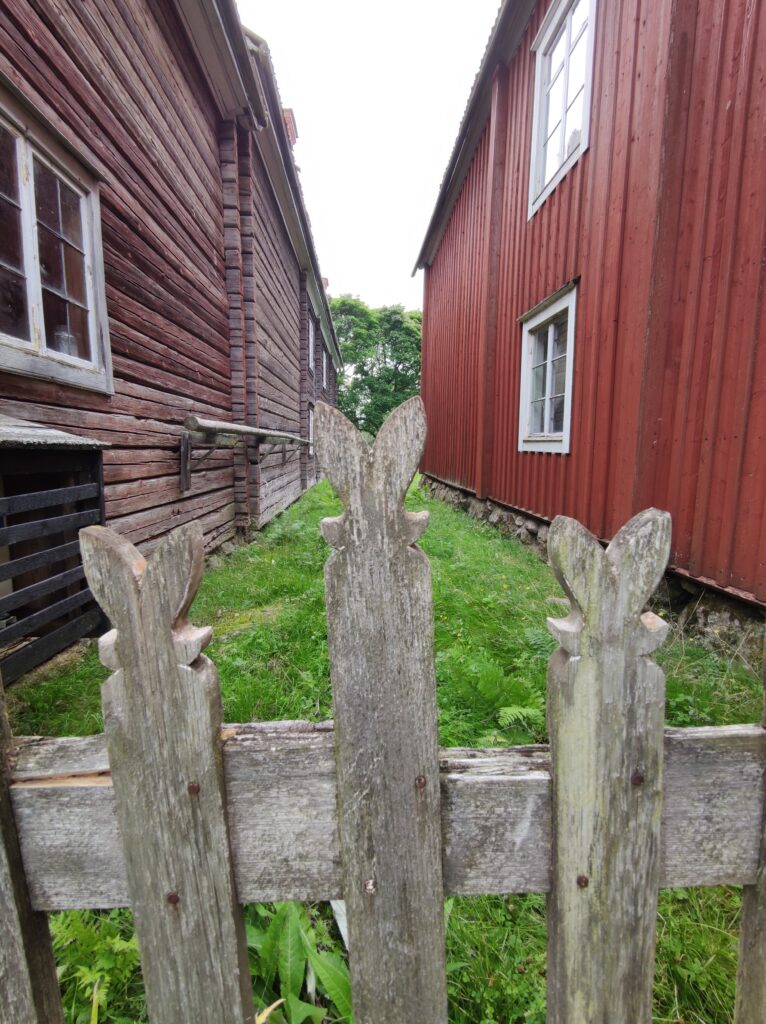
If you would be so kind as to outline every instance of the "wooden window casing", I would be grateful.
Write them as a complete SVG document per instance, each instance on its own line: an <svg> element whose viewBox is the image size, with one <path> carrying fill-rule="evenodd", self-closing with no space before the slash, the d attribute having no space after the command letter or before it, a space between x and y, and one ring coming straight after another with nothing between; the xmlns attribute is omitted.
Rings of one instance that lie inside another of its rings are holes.
<svg viewBox="0 0 766 1024"><path fill-rule="evenodd" d="M535 56L535 80L528 216L532 216L568 171L588 147L592 84L594 31L596 15L596 0L562 0L552 5L532 46Z"/></svg>
<svg viewBox="0 0 766 1024"><path fill-rule="evenodd" d="M109 393L113 391L105 300L98 185L64 148L51 139L1 93L0 126L0 351L3 370Z"/></svg>
<svg viewBox="0 0 766 1024"><path fill-rule="evenodd" d="M569 453L575 335L577 287L570 287L556 294L552 301L546 300L523 317L518 450L564 454Z"/></svg>

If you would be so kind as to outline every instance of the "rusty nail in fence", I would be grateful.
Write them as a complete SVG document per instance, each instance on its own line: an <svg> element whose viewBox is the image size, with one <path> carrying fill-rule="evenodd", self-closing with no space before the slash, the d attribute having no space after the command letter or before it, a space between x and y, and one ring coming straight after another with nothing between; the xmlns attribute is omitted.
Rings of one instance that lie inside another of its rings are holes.
<svg viewBox="0 0 766 1024"><path fill-rule="evenodd" d="M645 778L642 772L637 768L632 774L631 778L631 782L633 786L640 786L644 784Z"/></svg>
<svg viewBox="0 0 766 1024"><path fill-rule="evenodd" d="M369 879L364 882L364 890L367 895L374 895L377 889L377 885L375 879Z"/></svg>
<svg viewBox="0 0 766 1024"><path fill-rule="evenodd" d="M415 781L415 785L417 790L421 791L425 788L426 784L426 778L422 775L418 775Z"/></svg>
<svg viewBox="0 0 766 1024"><path fill-rule="evenodd" d="M577 886L583 889L588 887L589 883L588 877L584 875L579 875L577 878Z"/></svg>
<svg viewBox="0 0 766 1024"><path fill-rule="evenodd" d="M200 786L197 782L192 782L188 784L187 790L189 794L193 796L197 796L200 791Z"/></svg>
<svg viewBox="0 0 766 1024"><path fill-rule="evenodd" d="M175 906L180 902L180 898L177 892L169 892L166 897L167 901L171 906Z"/></svg>

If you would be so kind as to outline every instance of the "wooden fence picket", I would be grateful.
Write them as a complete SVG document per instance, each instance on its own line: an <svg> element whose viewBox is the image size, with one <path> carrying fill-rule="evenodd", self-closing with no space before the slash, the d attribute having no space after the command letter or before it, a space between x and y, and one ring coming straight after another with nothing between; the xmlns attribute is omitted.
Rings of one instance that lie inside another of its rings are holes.
<svg viewBox="0 0 766 1024"><path fill-rule="evenodd" d="M242 914L236 896L228 837L220 735L221 713L217 672L201 652L211 638L211 630L193 628L185 617L199 585L203 567L202 529L197 522L174 531L158 545L147 562L125 538L98 526L80 532L83 562L91 589L116 628L100 640L101 660L113 671L102 690L106 740L129 889L141 959L151 1024L248 1024L255 1018Z"/></svg>
<svg viewBox="0 0 766 1024"><path fill-rule="evenodd" d="M323 536L335 550L325 568L328 633L334 708L339 827L349 939L354 1024L447 1024L439 779L431 578L428 560L414 545L427 525L427 513L405 513L402 502L418 465L425 440L425 417L421 399L413 398L391 414L371 447L338 411L324 404L317 405L317 449L321 467L346 507L342 517L322 521Z"/></svg>
<svg viewBox="0 0 766 1024"><path fill-rule="evenodd" d="M735 1015L735 1024L762 1024L766 1014L766 776L763 787L763 816L758 868L755 883L744 887L740 932L740 938ZM763 670L764 692L763 726L766 731L766 653L765 649Z"/></svg>
<svg viewBox="0 0 766 1024"><path fill-rule="evenodd" d="M549 627L561 646L551 659L548 678L548 723L551 748L553 816L552 886L549 902L548 1024L645 1024L651 1020L663 789L664 675L646 656L663 643L668 625L651 613L640 614L666 568L670 545L670 516L650 509L634 517L616 536L606 551L578 522L559 516L551 526L548 551L553 570L571 601L571 614L564 620L549 620Z"/></svg>
<svg viewBox="0 0 766 1024"><path fill-rule="evenodd" d="M11 745L11 734L7 718L3 688L0 682L0 1024L63 1024L63 1011L46 914L35 911L32 907L21 857L9 790L9 757Z"/></svg>

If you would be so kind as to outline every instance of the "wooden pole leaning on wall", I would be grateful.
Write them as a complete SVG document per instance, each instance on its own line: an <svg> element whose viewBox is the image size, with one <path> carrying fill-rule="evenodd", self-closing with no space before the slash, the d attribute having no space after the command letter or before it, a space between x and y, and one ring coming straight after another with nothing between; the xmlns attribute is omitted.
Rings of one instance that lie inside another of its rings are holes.
<svg viewBox="0 0 766 1024"><path fill-rule="evenodd" d="M147 562L126 539L102 527L89 527L80 533L85 572L93 592L115 628L100 640L100 660L113 671L102 690L105 732L132 909L142 962L149 1019L154 1024L251 1024L254 1014L243 922L235 891L227 828L220 735L221 709L217 674L211 662L201 653L211 638L211 630L194 628L186 616L199 584L203 568L202 528L196 522L175 530L157 546Z"/></svg>
<svg viewBox="0 0 766 1024"><path fill-rule="evenodd" d="M551 747L553 815L552 883L548 919L548 1024L647 1024L651 1020L663 787L664 674L648 657L666 638L667 623L642 609L662 577L670 553L670 515L652 509L635 516L615 537L606 551L578 522L559 516L551 526L548 544L551 567L571 601L571 614L564 620L549 620L549 627L560 646L550 660L548 676L548 723Z"/></svg>
<svg viewBox="0 0 766 1024"><path fill-rule="evenodd" d="M429 562L415 544L427 525L427 513L405 513L402 502L418 465L425 440L425 416L421 400L415 397L394 411L382 427L372 449L337 409L317 404L317 450L322 470L346 507L342 517L322 521L322 534L334 550L325 567L329 648L333 689L340 843L348 924L354 1024L447 1024L439 777L431 580Z"/></svg>
<svg viewBox="0 0 766 1024"><path fill-rule="evenodd" d="M744 887L743 892L735 1014L735 1024L762 1024L766 1011L766 778L764 786L763 816L758 868L755 884ZM763 726L766 731L766 647L765 643L763 671L764 691Z"/></svg>
<svg viewBox="0 0 766 1024"><path fill-rule="evenodd" d="M32 909L12 810L9 789L9 757L11 746L11 732L7 716L3 689L0 681L0 826L0 1024L63 1024L64 1018L47 916Z"/></svg>

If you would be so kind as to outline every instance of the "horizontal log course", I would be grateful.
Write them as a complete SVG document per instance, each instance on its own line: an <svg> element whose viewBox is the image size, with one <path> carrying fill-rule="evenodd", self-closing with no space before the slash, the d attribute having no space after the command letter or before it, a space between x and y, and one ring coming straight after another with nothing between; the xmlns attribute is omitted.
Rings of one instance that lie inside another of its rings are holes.
<svg viewBox="0 0 766 1024"><path fill-rule="evenodd" d="M335 799L336 785L332 723L279 722L223 726L222 737L230 830L238 895L241 902L293 899L316 901L341 898L342 885ZM47 911L128 906L127 885L103 735L79 738L16 737L13 750L11 796L33 907ZM441 804L445 893L466 895L547 892L550 887L551 799L548 748L542 745L492 750L442 749L440 755ZM752 885L756 877L766 774L766 731L760 725L665 730L665 790L662 825L660 886Z"/></svg>

